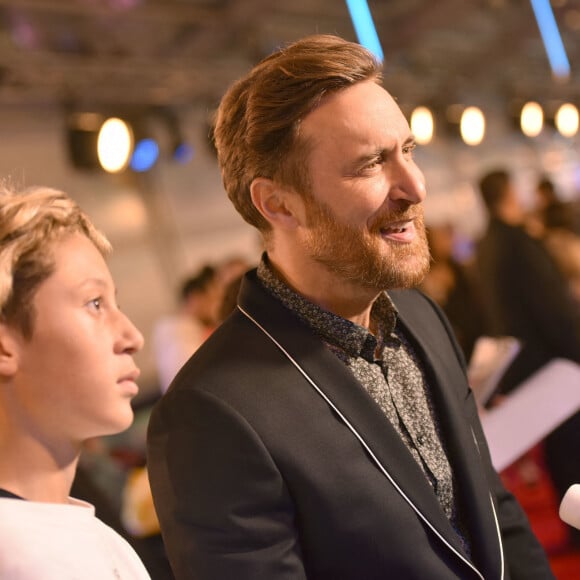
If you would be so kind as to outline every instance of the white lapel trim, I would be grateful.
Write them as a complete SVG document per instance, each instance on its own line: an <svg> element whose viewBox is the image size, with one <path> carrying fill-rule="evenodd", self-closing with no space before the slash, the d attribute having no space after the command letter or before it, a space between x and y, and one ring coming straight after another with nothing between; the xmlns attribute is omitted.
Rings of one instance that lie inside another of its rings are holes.
<svg viewBox="0 0 580 580"><path fill-rule="evenodd" d="M505 571L504 553L503 544L501 536L501 532L497 515L492 496L490 491L489 495L492 511L494 517L494 521L500 549L501 563L501 580L503 580ZM473 430L471 427L471 431L475 446L480 456L481 456L481 453L477 439Z"/></svg>
<svg viewBox="0 0 580 580"><path fill-rule="evenodd" d="M280 350L292 364L336 413L359 441L380 470L392 484L397 491L409 505L442 542L465 563L474 571L481 580L485 580L483 576L476 567L459 552L446 540L404 492L394 480L387 470L377 458L365 440L348 420L329 398L299 364L286 350L264 327L239 305L238 309L268 337ZM502 558L501 580L504 579L503 552L501 548ZM495 513L495 509L492 501L492 507L496 524L498 528L497 518Z"/></svg>

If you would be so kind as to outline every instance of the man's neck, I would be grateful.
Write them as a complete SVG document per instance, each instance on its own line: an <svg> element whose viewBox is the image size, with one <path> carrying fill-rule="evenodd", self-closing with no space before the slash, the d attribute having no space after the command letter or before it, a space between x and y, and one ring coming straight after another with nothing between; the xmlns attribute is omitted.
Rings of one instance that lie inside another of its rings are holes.
<svg viewBox="0 0 580 580"><path fill-rule="evenodd" d="M310 301L324 309L366 328L370 327L370 312L374 301L380 292L362 288L358 285L342 279L322 265L311 261L306 265L295 264L290 261L282 261L275 255L268 254L268 262L270 267L290 288Z"/></svg>

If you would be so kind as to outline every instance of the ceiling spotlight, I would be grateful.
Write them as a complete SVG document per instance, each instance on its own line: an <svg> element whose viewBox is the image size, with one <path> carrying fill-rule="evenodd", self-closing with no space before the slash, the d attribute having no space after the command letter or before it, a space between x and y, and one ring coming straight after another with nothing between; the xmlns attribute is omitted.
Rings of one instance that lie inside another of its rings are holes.
<svg viewBox="0 0 580 580"><path fill-rule="evenodd" d="M415 108L411 115L411 123L410 121L411 130L417 142L422 145L430 143L434 134L434 121L432 112L426 107L421 106L416 108Z"/></svg>
<svg viewBox="0 0 580 580"><path fill-rule="evenodd" d="M536 137L541 133L544 122L544 114L541 106L536 102L531 101L525 104L521 110L520 119L520 124L522 132L529 137Z"/></svg>
<svg viewBox="0 0 580 580"><path fill-rule="evenodd" d="M97 152L99 161L103 169L110 173L116 173L122 171L127 165L131 155L133 144L133 137L132 130L126 122L119 118L109 118L102 125L99 132L97 142Z"/></svg>
<svg viewBox="0 0 580 580"><path fill-rule="evenodd" d="M565 103L560 106L557 111L554 119L556 127L560 134L565 137L573 137L577 134L579 127L579 113L577 107L569 103Z"/></svg>
<svg viewBox="0 0 580 580"><path fill-rule="evenodd" d="M485 133L485 118L483 112L477 107L467 107L462 114L460 124L460 133L462 138L465 143L471 146L479 145L483 140Z"/></svg>

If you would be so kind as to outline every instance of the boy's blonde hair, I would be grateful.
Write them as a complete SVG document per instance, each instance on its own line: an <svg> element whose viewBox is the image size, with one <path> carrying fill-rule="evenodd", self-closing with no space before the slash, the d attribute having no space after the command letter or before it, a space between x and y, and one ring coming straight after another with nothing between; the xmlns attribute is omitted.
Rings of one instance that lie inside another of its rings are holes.
<svg viewBox="0 0 580 580"><path fill-rule="evenodd" d="M54 269L52 250L53 243L73 233L85 234L103 256L110 252L111 246L105 236L94 227L88 218L71 198L61 191L44 187L35 187L20 192L14 191L0 184L0 321L17 327L27 339L32 336L34 315L32 300L39 285L50 276Z"/></svg>

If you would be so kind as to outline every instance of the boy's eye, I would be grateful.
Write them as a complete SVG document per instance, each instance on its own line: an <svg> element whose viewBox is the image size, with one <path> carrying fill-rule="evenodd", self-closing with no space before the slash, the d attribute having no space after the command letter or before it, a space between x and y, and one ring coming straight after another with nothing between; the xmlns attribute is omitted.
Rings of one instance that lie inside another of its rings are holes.
<svg viewBox="0 0 580 580"><path fill-rule="evenodd" d="M89 301L88 305L93 309L97 311L101 310L102 304L102 300L99 296L99 298L95 298Z"/></svg>

